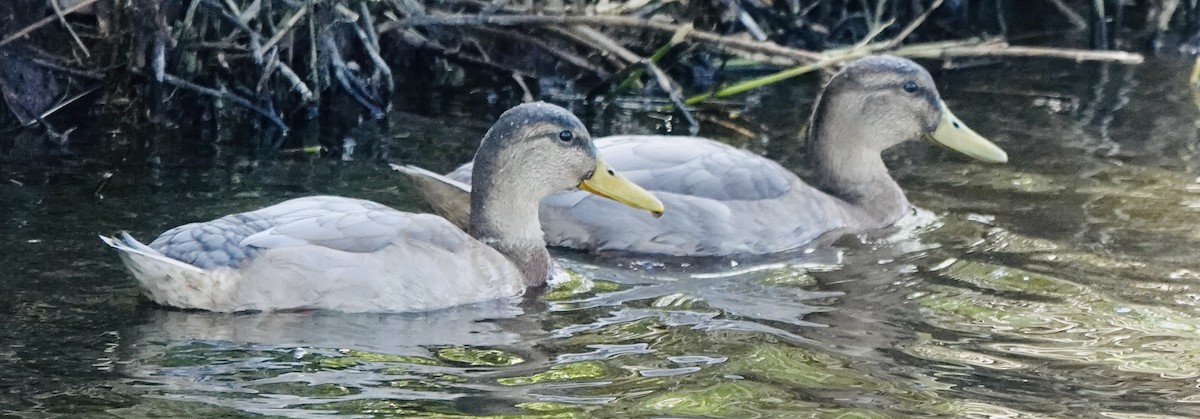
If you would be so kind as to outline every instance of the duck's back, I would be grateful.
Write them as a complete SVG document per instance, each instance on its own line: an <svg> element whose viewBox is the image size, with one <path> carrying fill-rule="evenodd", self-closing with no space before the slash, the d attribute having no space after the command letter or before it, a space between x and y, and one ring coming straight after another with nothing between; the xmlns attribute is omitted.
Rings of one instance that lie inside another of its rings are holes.
<svg viewBox="0 0 1200 419"><path fill-rule="evenodd" d="M631 210L618 203L580 191L554 194L542 201L541 216L548 244L588 250L611 250L674 255L699 256L772 253L800 247L826 232L843 227L843 213L837 203L773 161L746 151L704 138L668 136L614 136L594 140L600 153L609 164L634 182L651 191L664 203L666 211L661 218ZM470 168L467 164L448 176L469 184Z"/></svg>
<svg viewBox="0 0 1200 419"><path fill-rule="evenodd" d="M266 310L314 308L348 311L419 311L516 295L524 288L515 267L498 252L477 241L441 217L401 212L370 201L328 196L315 196L295 199L255 211L231 215L213 221L184 225L165 232L148 247L124 238L115 244L150 298L160 304L217 311ZM195 269L171 270L171 260Z"/></svg>

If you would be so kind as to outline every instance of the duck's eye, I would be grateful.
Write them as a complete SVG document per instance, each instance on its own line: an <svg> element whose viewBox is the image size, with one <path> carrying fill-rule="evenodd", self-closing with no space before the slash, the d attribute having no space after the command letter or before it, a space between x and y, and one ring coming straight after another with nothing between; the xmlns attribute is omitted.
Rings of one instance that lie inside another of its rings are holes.
<svg viewBox="0 0 1200 419"><path fill-rule="evenodd" d="M904 83L903 88L906 92L913 93L917 92L919 88L916 82L914 81L908 81Z"/></svg>
<svg viewBox="0 0 1200 419"><path fill-rule="evenodd" d="M558 136L561 141L568 142L572 141L574 137L573 138L573 133L570 131L561 131L558 135Z"/></svg>

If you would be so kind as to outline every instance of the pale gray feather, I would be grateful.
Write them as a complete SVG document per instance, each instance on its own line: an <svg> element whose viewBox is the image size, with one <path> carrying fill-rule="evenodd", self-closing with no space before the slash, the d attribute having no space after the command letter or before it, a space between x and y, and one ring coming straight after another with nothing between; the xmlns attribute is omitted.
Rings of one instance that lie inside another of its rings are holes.
<svg viewBox="0 0 1200 419"><path fill-rule="evenodd" d="M165 305L221 311L321 308L355 312L428 310L458 304L516 295L523 289L516 267L497 251L477 241L445 219L434 215L405 213L370 201L330 196L315 196L295 199L255 211L227 216L216 220L177 227L163 234L147 248L131 237L105 240L120 251L151 299Z"/></svg>
<svg viewBox="0 0 1200 419"><path fill-rule="evenodd" d="M772 253L796 248L812 241L823 233L841 228L845 223L843 204L806 184L794 174L770 160L747 151L699 137L651 136L615 136L595 139L600 156L615 169L662 200L666 211L660 219L613 201L580 191L558 193L543 199L540 214L547 241L551 245L588 250L607 250L695 256ZM446 176L456 181L470 183L471 167L468 162Z"/></svg>
<svg viewBox="0 0 1200 419"><path fill-rule="evenodd" d="M441 217L400 212L370 201L326 196L299 198L254 211L171 229L147 247L131 237L101 237L104 242L116 249L149 298L163 305L219 311L272 310L314 308L347 311L421 311L520 295L527 287L546 283L552 264L537 221L539 199L554 192L568 190L598 167L591 139L581 121L564 108L542 103L523 104L506 111L486 134L475 157L481 172L473 198L460 201L481 209L470 216L472 236Z"/></svg>
<svg viewBox="0 0 1200 419"><path fill-rule="evenodd" d="M470 195L470 184L457 181L447 177L416 166L407 165L403 166L391 164L392 169L403 174L414 183L417 191L426 202L433 208L435 212L465 231L469 229Z"/></svg>
<svg viewBox="0 0 1200 419"><path fill-rule="evenodd" d="M292 200L255 211L227 216L209 222L189 224L172 229L160 236L150 246L167 256L204 269L216 267L236 267L262 250L304 245L317 246L351 253L368 253L377 251L390 244L403 241L419 241L437 245L449 251L458 251L469 237L464 233L431 216L401 212L371 201L331 196L311 196Z"/></svg>

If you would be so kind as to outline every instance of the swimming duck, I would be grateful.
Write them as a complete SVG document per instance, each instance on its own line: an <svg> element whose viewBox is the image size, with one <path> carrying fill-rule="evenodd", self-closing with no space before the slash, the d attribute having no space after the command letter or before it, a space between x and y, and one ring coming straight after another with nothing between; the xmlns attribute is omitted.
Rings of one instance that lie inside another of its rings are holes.
<svg viewBox="0 0 1200 419"><path fill-rule="evenodd" d="M556 192L577 188L652 212L663 213L662 202L623 177L598 158L597 151L585 127L572 113L558 106L536 103L518 106L505 112L486 134L473 161L480 171L472 180L466 231L436 215L401 212L374 202L334 196L315 196L293 199L265 208L174 228L162 234L147 247L125 232L117 237L100 237L116 250L150 299L161 305L222 312L324 309L351 312L393 312L422 311L519 295L528 287L544 284L553 270L538 218L538 203L542 198Z"/></svg>
<svg viewBox="0 0 1200 419"><path fill-rule="evenodd" d="M705 138L632 135L599 138L594 141L613 167L658 196L672 211L661 218L622 210L615 205L577 192L556 193L542 201L541 218L549 245L593 251L617 251L685 256L718 256L740 254L764 254L796 249L827 233L857 233L889 226L910 211L910 204L881 159L883 150L920 136L988 163L1008 161L1005 152L967 127L944 104L929 73L914 61L890 56L871 56L849 63L827 82L813 109L807 139L814 177L811 185L770 159ZM443 177L427 173L405 172L417 181L419 191L450 219L465 218L468 208L447 197L466 194L473 169L469 163Z"/></svg>

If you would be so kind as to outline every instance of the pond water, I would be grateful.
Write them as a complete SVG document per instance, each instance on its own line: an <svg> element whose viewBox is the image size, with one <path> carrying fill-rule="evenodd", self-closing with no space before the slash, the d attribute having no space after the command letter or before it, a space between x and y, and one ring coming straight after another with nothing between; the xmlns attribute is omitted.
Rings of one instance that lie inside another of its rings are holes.
<svg viewBox="0 0 1200 419"><path fill-rule="evenodd" d="M1186 85L1187 62L1153 61L1137 67L1017 59L1008 64L936 74L943 95L958 116L1010 152L1010 165L979 164L922 143L905 144L886 155L919 214L897 227L792 254L752 260L676 260L555 253L571 277L544 295L422 314L218 314L164 309L145 303L116 256L96 238L124 229L145 240L172 226L259 207L297 196L325 193L367 198L406 210L425 211L408 186L377 161L340 162L291 154L256 160L223 148L172 146L180 132L142 132L112 128L81 130L73 139L88 158L0 167L0 242L0 417L275 416L297 417L439 415L795 417L1095 417L1200 416L1200 172L1198 109ZM506 106L492 91L468 90L402 103L392 119L388 159L445 171L470 158L482 132ZM706 116L701 133L759 151L803 173L804 157L794 134L806 120L815 81L806 78L743 98ZM664 132L681 127L633 102L585 113L595 134ZM147 156L141 138L157 138L158 151Z"/></svg>

